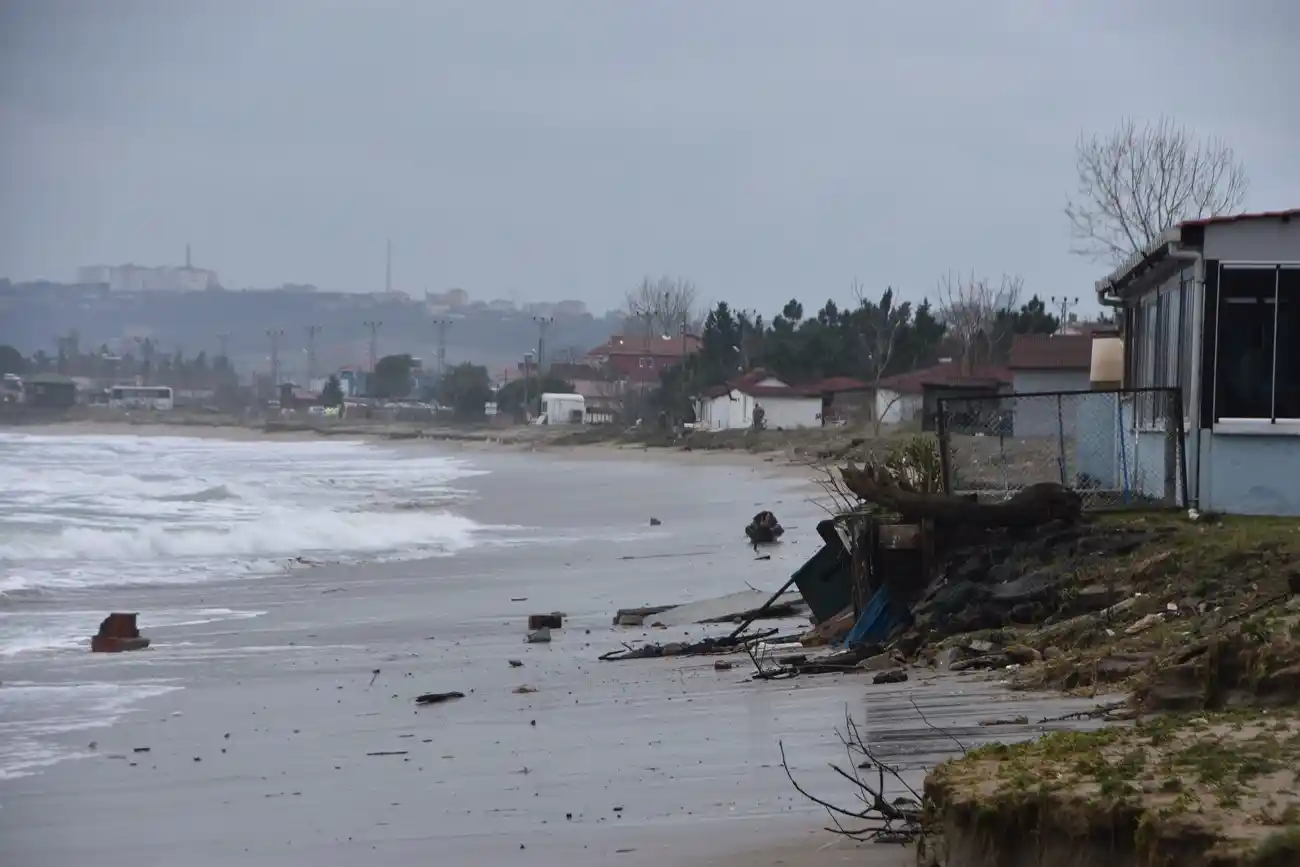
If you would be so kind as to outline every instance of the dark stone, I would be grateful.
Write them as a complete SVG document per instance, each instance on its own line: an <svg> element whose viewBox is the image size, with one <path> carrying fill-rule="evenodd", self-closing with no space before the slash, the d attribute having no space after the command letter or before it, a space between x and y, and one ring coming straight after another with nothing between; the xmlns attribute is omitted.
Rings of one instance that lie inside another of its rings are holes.
<svg viewBox="0 0 1300 867"><path fill-rule="evenodd" d="M143 649L149 646L150 640L140 636L137 626L138 613L112 613L102 621L97 635L92 638L91 645L92 652L119 652Z"/></svg>
<svg viewBox="0 0 1300 867"><path fill-rule="evenodd" d="M906 682L908 679L908 675L905 671L898 669L877 673L873 678L873 684L886 684Z"/></svg>
<svg viewBox="0 0 1300 867"><path fill-rule="evenodd" d="M1300 594L1300 571L1292 571L1288 577L1288 589L1291 594Z"/></svg>
<svg viewBox="0 0 1300 867"><path fill-rule="evenodd" d="M554 629L558 629L562 628L563 615L557 612L547 614L538 614L530 615L528 622L528 628L531 630L536 630L544 628Z"/></svg>

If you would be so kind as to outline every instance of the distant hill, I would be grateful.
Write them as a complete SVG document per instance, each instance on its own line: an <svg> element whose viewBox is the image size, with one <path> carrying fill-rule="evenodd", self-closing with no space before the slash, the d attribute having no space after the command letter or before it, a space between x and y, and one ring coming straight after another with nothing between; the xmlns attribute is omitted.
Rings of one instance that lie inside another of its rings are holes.
<svg viewBox="0 0 1300 867"><path fill-rule="evenodd" d="M364 322L378 320L378 354L407 353L434 364L438 330L435 319L448 319L446 352L449 363L468 361L488 365L494 374L517 363L537 345L539 327L528 312L493 309L481 304L449 310L398 297L361 294L302 292L286 290L112 293L102 286L73 286L57 284L0 284L0 343L12 344L25 354L56 351L56 339L74 333L83 349L107 345L112 352L130 352L137 338L152 337L161 351L218 354L223 333L233 364L242 372L267 368L270 349L268 330L284 330L279 343L280 365L287 377L306 374L306 325L322 326L316 342L318 372L344 365L362 365L368 361L370 333ZM547 357L560 361L602 343L622 326L618 318L584 314L565 316L557 310L547 333Z"/></svg>

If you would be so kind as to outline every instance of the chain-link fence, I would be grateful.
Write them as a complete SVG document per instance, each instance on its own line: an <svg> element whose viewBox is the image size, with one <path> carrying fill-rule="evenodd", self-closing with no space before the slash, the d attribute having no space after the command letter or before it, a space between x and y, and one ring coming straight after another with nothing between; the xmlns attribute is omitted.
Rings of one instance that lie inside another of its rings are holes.
<svg viewBox="0 0 1300 867"><path fill-rule="evenodd" d="M1070 391L948 397L938 399L935 425L940 444L945 490L958 494L977 494L983 500L997 501L1038 482L1057 482L1076 491L1083 497L1085 510L1185 507L1187 503L1184 412L1179 388L1095 391Z"/></svg>

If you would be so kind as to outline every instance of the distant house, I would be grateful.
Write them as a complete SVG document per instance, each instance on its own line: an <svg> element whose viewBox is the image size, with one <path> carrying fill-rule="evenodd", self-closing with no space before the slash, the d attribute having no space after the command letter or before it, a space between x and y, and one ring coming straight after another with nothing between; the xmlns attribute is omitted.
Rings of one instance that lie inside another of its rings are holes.
<svg viewBox="0 0 1300 867"><path fill-rule="evenodd" d="M1149 395L1136 398L1116 427L1131 432L1138 458L1125 468L1124 485L1161 497L1185 485L1190 500L1202 509L1233 513L1300 516L1300 209L1190 220L1166 232L1096 285L1099 302L1120 311L1124 336L1124 384L1129 387L1180 387L1183 407L1167 407ZM1185 421L1185 477L1170 425L1179 409Z"/></svg>
<svg viewBox="0 0 1300 867"><path fill-rule="evenodd" d="M754 411L757 406L763 407L764 425L769 430L820 427L822 423L822 397L820 392L806 387L795 387L759 368L724 384L707 390L696 402L696 420L701 427L714 430L748 429L753 425Z"/></svg>
<svg viewBox="0 0 1300 867"><path fill-rule="evenodd" d="M1007 367L1012 377L1013 391L1017 394L1088 391L1091 387L1092 334L1030 334L1014 336ZM1022 437L1072 436L1076 428L1078 397L1055 400L1044 397L1017 399L1011 402L1015 434Z"/></svg>
<svg viewBox="0 0 1300 867"><path fill-rule="evenodd" d="M30 407L57 409L65 409L76 405L77 389L76 382L70 377L54 373L39 373L23 378L22 383L25 403Z"/></svg>
<svg viewBox="0 0 1300 867"><path fill-rule="evenodd" d="M636 386L650 386L659 384L662 370L680 363L685 358L698 352L701 344L699 336L688 334L671 335L628 336L620 335L611 336L608 341L589 351L584 359L585 363L597 367L608 367L617 373L619 377Z"/></svg>
<svg viewBox="0 0 1300 867"><path fill-rule="evenodd" d="M970 398L968 410L971 414L989 407L989 399L1010 391L1013 377L1006 368L994 365L968 365L959 361L945 360L935 365L884 378L878 382L875 398L876 417L883 424L898 424L912 422L920 417L922 429L928 431L936 429L939 400L946 399L945 408L952 414L962 415L962 406L954 401L958 398Z"/></svg>

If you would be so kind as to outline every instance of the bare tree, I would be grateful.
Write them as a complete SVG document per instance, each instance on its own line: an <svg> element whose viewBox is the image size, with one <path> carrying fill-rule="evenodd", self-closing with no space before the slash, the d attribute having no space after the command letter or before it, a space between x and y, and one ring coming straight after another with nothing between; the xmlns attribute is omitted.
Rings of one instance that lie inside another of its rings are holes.
<svg viewBox="0 0 1300 867"><path fill-rule="evenodd" d="M684 278L664 275L656 280L646 277L637 288L626 295L624 313L628 320L637 322L647 335L679 335L684 324L688 329L695 324L695 308L697 300L697 289L692 282Z"/></svg>
<svg viewBox="0 0 1300 867"><path fill-rule="evenodd" d="M966 277L947 274L939 282L938 291L939 301L937 317L946 325L948 336L955 341L963 363L969 366L990 359L993 347L1000 345L1007 337L1002 331L1011 327L1013 319L1010 315L1016 308L1023 288L1023 279L1017 275L1003 275L1000 282L996 284L984 277L976 277L973 273Z"/></svg>
<svg viewBox="0 0 1300 867"><path fill-rule="evenodd" d="M1078 181L1077 197L1068 200L1064 211L1071 224L1073 253L1118 264L1148 247L1160 234L1181 221L1234 212L1243 205L1248 189L1248 177L1233 150L1218 138L1195 139L1189 131L1166 118L1139 127L1134 120L1126 120L1107 137L1081 137L1076 146Z"/></svg>

